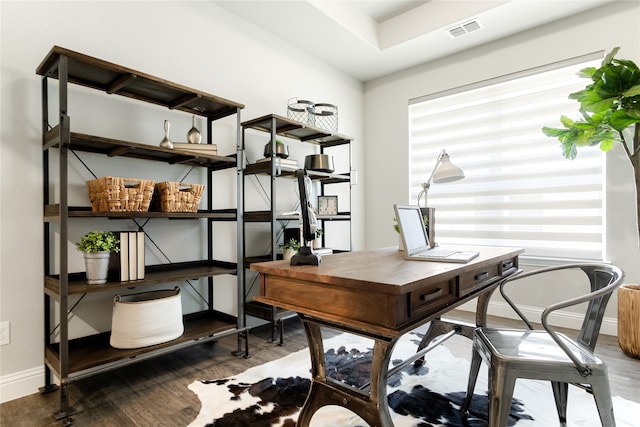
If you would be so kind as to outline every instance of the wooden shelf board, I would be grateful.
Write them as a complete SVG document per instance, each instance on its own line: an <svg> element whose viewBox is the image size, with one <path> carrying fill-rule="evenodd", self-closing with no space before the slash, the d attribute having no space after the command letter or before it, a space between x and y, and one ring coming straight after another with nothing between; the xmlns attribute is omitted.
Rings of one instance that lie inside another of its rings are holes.
<svg viewBox="0 0 640 427"><path fill-rule="evenodd" d="M70 206L67 213L69 217L84 218L92 218L101 217L113 219L152 218L183 219L211 219L219 221L237 221L237 213L236 209L200 210L197 212L156 212L152 211L144 212L93 212L91 207L83 206ZM56 219L60 217L60 204L51 204L44 207L44 219L48 221Z"/></svg>
<svg viewBox="0 0 640 427"><path fill-rule="evenodd" d="M350 173L342 174L330 173L307 170L309 177L314 181L318 181L325 184L342 183L350 183ZM267 175L271 175L271 161L264 162L248 164L244 170L245 175L254 175L258 174ZM295 178L295 170L289 169L282 169L280 174L276 175L279 177L290 178Z"/></svg>
<svg viewBox="0 0 640 427"><path fill-rule="evenodd" d="M69 274L68 291L69 295L101 292L142 286L162 284L170 282L229 274L237 274L237 265L233 263L220 261L194 261L188 262L145 266L145 279L141 280L120 282L109 282L98 285L90 285L86 283L85 272ZM50 275L45 277L45 291L51 296L58 298L60 294L60 281L58 275Z"/></svg>
<svg viewBox="0 0 640 427"><path fill-rule="evenodd" d="M235 317L222 313L205 311L184 316L184 322L185 330L182 336L175 340L148 347L132 349L115 349L109 345L110 332L69 340L69 375L80 374L84 371L121 360L126 360L138 356L168 349L175 346L182 345L191 341L195 344L201 339L218 335L222 336L230 332L234 333L238 332ZM45 357L49 366L60 376L59 343L46 345Z"/></svg>
<svg viewBox="0 0 640 427"><path fill-rule="evenodd" d="M36 73L44 77L59 78L59 66L62 56L68 59L68 82L103 91L110 94L116 94L193 114L217 119L237 113L245 105L178 84L128 68L63 48L55 45L37 68Z"/></svg>
<svg viewBox="0 0 640 427"><path fill-rule="evenodd" d="M325 130L309 126L303 123L299 122L274 114L264 116L241 123L242 127L253 129L265 132L271 132L275 118L275 130L276 134L306 142L319 144L326 147L347 144L352 140L352 138Z"/></svg>
<svg viewBox="0 0 640 427"><path fill-rule="evenodd" d="M271 261L273 260L271 255L262 255L260 256L256 256L246 257L244 262L245 268L249 268L250 265L254 263ZM277 254L276 256L280 261L282 258L282 254Z"/></svg>
<svg viewBox="0 0 640 427"><path fill-rule="evenodd" d="M144 144L72 132L71 131L69 149L76 151L81 151L105 155L111 157L126 157L147 160L165 162L169 164L180 164L207 167L217 170L236 168L236 155L222 156L206 153L190 152ZM59 138L60 132L59 126L55 126L46 134L43 148L60 148Z"/></svg>
<svg viewBox="0 0 640 427"><path fill-rule="evenodd" d="M244 218L245 222L271 222L271 211L266 210L264 211L250 211L244 212ZM318 215L317 218L318 220L329 221L347 221L351 219L350 213L340 213L337 215ZM280 221L295 221L299 220L298 215L278 215L276 219Z"/></svg>

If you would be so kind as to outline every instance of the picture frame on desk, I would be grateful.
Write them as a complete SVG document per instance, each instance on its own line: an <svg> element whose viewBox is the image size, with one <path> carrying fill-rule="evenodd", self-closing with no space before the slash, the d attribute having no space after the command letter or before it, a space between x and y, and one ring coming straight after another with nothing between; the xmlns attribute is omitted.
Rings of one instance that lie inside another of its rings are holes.
<svg viewBox="0 0 640 427"><path fill-rule="evenodd" d="M338 196L332 195L330 196L318 196L318 216L330 216L338 214Z"/></svg>

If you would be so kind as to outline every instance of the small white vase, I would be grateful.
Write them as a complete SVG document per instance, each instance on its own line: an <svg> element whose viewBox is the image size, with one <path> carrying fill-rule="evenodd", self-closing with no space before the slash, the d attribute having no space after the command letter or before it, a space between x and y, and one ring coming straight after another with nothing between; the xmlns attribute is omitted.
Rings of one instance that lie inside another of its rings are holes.
<svg viewBox="0 0 640 427"><path fill-rule="evenodd" d="M110 255L110 251L101 251L103 252L84 253L84 257L87 280L87 284L103 284L107 282L108 271Z"/></svg>
<svg viewBox="0 0 640 427"><path fill-rule="evenodd" d="M283 252L283 259L286 260L290 260L297 251L294 249L284 249Z"/></svg>

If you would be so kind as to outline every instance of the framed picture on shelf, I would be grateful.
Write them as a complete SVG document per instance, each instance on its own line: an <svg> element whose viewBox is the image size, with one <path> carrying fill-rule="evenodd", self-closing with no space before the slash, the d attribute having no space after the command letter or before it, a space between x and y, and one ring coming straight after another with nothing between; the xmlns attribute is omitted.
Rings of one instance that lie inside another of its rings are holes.
<svg viewBox="0 0 640 427"><path fill-rule="evenodd" d="M323 216L338 215L338 196L318 196L318 216Z"/></svg>

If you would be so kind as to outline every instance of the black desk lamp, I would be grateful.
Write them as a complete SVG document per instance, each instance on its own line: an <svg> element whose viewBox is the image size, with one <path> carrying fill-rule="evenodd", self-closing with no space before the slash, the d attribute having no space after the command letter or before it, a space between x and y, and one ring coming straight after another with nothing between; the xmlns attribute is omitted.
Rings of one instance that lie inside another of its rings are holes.
<svg viewBox="0 0 640 427"><path fill-rule="evenodd" d="M316 216L313 208L309 200L311 185L311 180L308 175L306 169L300 169L296 171L296 176L298 183L300 198L300 203L302 226L302 236L303 244L297 253L291 258L290 265L319 265L321 261L320 255L314 253L309 243L316 238L317 222Z"/></svg>

